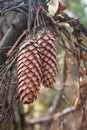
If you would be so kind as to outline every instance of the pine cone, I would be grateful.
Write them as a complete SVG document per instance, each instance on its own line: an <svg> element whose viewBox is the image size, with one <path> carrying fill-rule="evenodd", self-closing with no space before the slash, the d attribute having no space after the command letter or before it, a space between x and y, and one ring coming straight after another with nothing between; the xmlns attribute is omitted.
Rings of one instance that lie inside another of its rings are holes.
<svg viewBox="0 0 87 130"><path fill-rule="evenodd" d="M38 44L39 44L41 52L42 72L42 82L44 87L52 87L54 82L56 78L57 70L57 55L56 44L56 40L53 34L49 31L40 31L37 35Z"/></svg>
<svg viewBox="0 0 87 130"><path fill-rule="evenodd" d="M22 44L23 45L20 45L18 53L17 66L17 71L18 87L18 92L20 97L20 101L24 102L22 103L26 103L28 104L33 102L37 97L38 91L39 93L39 89L41 82L41 70L40 68L41 64L39 54L40 54L39 49L37 42L34 41L29 39L28 37Z"/></svg>

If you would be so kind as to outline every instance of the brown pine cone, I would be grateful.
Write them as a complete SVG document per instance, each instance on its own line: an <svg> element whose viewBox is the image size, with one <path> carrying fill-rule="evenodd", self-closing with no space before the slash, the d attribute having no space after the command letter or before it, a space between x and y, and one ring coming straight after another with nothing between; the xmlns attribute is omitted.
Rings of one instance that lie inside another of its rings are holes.
<svg viewBox="0 0 87 130"><path fill-rule="evenodd" d="M52 87L54 82L55 82L57 71L57 53L56 44L56 40L53 34L51 33L53 32L47 31L39 31L41 32L37 33L37 37L38 43L40 47L41 54L42 70L42 82L44 87Z"/></svg>
<svg viewBox="0 0 87 130"><path fill-rule="evenodd" d="M41 82L41 70L40 68L41 64L39 55L40 53L39 48L37 42L34 41L29 39L28 37L20 46L18 52L17 67L17 71L18 87L18 93L20 97L20 101L23 101L21 102L29 104L32 103L37 97L37 95L39 91L39 89Z"/></svg>

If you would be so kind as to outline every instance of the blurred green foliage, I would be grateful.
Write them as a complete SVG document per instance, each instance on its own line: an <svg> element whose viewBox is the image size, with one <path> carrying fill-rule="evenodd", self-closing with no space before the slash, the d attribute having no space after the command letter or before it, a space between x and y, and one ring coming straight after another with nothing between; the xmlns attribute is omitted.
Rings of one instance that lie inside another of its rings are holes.
<svg viewBox="0 0 87 130"><path fill-rule="evenodd" d="M87 25L87 12L86 8L87 8L84 4L83 1L85 0L61 0L61 3L66 5L68 10L66 10L66 13L70 13L69 14L73 16L71 17L78 17L81 22L82 23L86 25ZM49 6L49 11L51 15L54 15L58 7L57 4L55 5L52 3L50 3Z"/></svg>
<svg viewBox="0 0 87 130"><path fill-rule="evenodd" d="M79 18L79 19L81 22L82 23L86 25L87 25L87 14L86 16L87 12L85 9L85 8L87 8L87 7L84 6L86 5L83 4L83 0L62 0L62 2L64 2L67 6L70 12L72 12L72 14Z"/></svg>

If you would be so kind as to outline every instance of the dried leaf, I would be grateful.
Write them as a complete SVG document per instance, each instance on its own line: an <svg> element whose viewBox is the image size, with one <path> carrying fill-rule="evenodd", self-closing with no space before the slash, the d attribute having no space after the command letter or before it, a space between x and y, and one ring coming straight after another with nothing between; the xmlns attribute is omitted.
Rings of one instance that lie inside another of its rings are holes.
<svg viewBox="0 0 87 130"><path fill-rule="evenodd" d="M59 2L58 8L54 16L58 15L59 13L64 11L64 10L68 8L64 5L63 5Z"/></svg>

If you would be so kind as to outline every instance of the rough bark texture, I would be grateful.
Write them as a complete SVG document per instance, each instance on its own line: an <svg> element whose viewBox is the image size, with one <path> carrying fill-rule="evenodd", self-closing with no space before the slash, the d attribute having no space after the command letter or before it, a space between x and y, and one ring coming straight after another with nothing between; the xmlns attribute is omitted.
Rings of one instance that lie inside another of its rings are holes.
<svg viewBox="0 0 87 130"><path fill-rule="evenodd" d="M19 13L16 17L14 21L13 21L11 26L8 30L0 43L0 64L1 64L5 61L7 57L6 56L7 51L8 53L9 48L11 48L11 47L15 42L20 35L23 31L25 28L26 30L27 24L27 16L23 14L21 14Z"/></svg>

